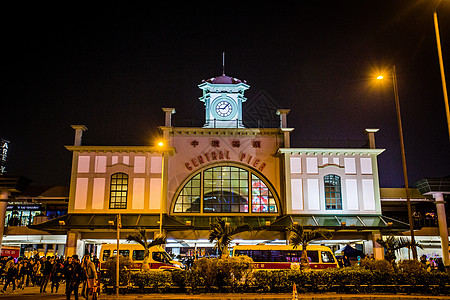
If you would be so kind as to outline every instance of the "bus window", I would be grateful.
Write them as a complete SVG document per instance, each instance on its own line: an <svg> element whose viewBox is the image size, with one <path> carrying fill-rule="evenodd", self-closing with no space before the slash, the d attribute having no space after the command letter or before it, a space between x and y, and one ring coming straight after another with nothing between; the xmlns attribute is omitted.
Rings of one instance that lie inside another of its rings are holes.
<svg viewBox="0 0 450 300"><path fill-rule="evenodd" d="M309 262L316 263L320 262L319 261L318 251L307 251L307 254Z"/></svg>
<svg viewBox="0 0 450 300"><path fill-rule="evenodd" d="M326 251L321 251L322 262L325 263L334 263L335 261L333 256L330 252Z"/></svg>
<svg viewBox="0 0 450 300"><path fill-rule="evenodd" d="M254 250L252 251L248 251L250 252L249 255L254 261L255 262L269 262L270 251L264 250Z"/></svg>
<svg viewBox="0 0 450 300"><path fill-rule="evenodd" d="M104 250L103 253L103 258L102 256L103 261L104 261L110 257L110 250Z"/></svg>
<svg viewBox="0 0 450 300"><path fill-rule="evenodd" d="M130 251L131 250L120 250L119 248L119 255L126 257L129 257ZM113 253L113 255L117 255L117 250L114 250Z"/></svg>
<svg viewBox="0 0 450 300"><path fill-rule="evenodd" d="M143 260L145 255L145 250L135 250L134 249L132 258L135 262L136 260L138 261Z"/></svg>
<svg viewBox="0 0 450 300"><path fill-rule="evenodd" d="M285 251L275 250L271 250L270 253L270 257L269 261L272 262L286 262L286 255Z"/></svg>
<svg viewBox="0 0 450 300"><path fill-rule="evenodd" d="M286 251L286 261L289 262L300 262L301 252L302 251L296 250L298 251L293 250L291 251Z"/></svg>
<svg viewBox="0 0 450 300"><path fill-rule="evenodd" d="M170 259L167 253L163 252L153 252L152 256L153 260L158 261L156 262L169 263L170 261Z"/></svg>
<svg viewBox="0 0 450 300"><path fill-rule="evenodd" d="M250 251L246 250L236 250L235 252L235 256L245 255L246 256L250 256L250 254L248 252Z"/></svg>

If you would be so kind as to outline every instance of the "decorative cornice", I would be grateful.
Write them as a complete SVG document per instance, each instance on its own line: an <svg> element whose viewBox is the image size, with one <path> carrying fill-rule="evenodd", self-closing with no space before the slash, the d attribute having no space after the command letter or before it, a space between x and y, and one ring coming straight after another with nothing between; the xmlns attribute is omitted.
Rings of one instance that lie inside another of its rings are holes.
<svg viewBox="0 0 450 300"><path fill-rule="evenodd" d="M360 148L362 149L356 148L352 149L346 148L281 148L277 150L279 154L305 154L312 155L310 154L317 155L317 154L334 155L378 155L385 151L385 149L378 149Z"/></svg>
<svg viewBox="0 0 450 300"><path fill-rule="evenodd" d="M153 153L168 153L169 155L173 155L177 152L174 147L166 147L162 148L157 146L66 146L64 147L70 151L77 152L139 152L146 153L144 152Z"/></svg>
<svg viewBox="0 0 450 300"><path fill-rule="evenodd" d="M163 131L168 131L175 135L180 135L215 136L245 136L268 135L278 135L282 134L282 130L279 128L209 128L187 127L170 127L160 126L159 129Z"/></svg>

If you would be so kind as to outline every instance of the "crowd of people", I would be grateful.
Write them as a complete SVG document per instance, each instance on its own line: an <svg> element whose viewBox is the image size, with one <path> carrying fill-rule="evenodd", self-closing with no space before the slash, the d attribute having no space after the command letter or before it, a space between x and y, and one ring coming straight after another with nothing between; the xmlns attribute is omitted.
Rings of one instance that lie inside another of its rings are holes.
<svg viewBox="0 0 450 300"><path fill-rule="evenodd" d="M432 271L436 270L441 271L445 271L445 267L443 263L443 259L440 257L430 257L428 260L427 257L425 254L421 256L420 260L421 262L428 271Z"/></svg>
<svg viewBox="0 0 450 300"><path fill-rule="evenodd" d="M80 286L81 288L81 293L85 298L90 289L95 289L98 285L98 275L99 266L98 261L95 257L91 259L90 255L84 255L81 262L76 254L66 259L55 257L43 257L23 258L15 259L11 257L3 257L0 261L0 273L4 285L0 292L5 293L11 285L13 293L17 289L24 289L27 287L40 287L40 293L46 293L49 288L51 293L57 293L61 284L65 284L65 292L69 300L72 293L77 300Z"/></svg>

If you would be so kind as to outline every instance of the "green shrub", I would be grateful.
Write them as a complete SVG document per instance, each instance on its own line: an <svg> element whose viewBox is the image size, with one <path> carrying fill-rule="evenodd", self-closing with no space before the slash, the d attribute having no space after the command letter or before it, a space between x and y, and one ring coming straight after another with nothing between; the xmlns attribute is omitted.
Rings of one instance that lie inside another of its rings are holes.
<svg viewBox="0 0 450 300"><path fill-rule="evenodd" d="M130 281L130 274L131 276L130 270L132 265L132 261L128 258L120 255L119 258L119 285L124 286L128 285ZM105 261L105 274L103 280L108 280L108 285L116 286L116 260L117 256L112 256Z"/></svg>
<svg viewBox="0 0 450 300"><path fill-rule="evenodd" d="M446 294L450 293L450 274L443 272L425 272L414 262L400 262L398 271L388 268L384 269L381 267L387 263L381 262L362 267L356 266L347 268L320 270L251 270L248 258L209 259L198 259L191 270L177 270L170 272L137 272L132 275L132 281L143 290L147 287L152 288L156 291L164 291L173 286L177 286L183 289L191 288L195 291L260 292L283 293L291 293L295 283L298 293L319 293L324 292L347 293L399 293Z"/></svg>
<svg viewBox="0 0 450 300"><path fill-rule="evenodd" d="M131 277L132 282L142 290L146 288L157 288L159 291L164 290L174 285L171 272L167 271L146 271L144 272L140 271L132 274Z"/></svg>
<svg viewBox="0 0 450 300"><path fill-rule="evenodd" d="M392 265L389 261L382 259L384 260L377 260L371 259L365 258L367 259L362 259L360 262L360 266L363 268L371 270L381 271L394 272L394 269Z"/></svg>
<svg viewBox="0 0 450 300"><path fill-rule="evenodd" d="M426 270L423 263L420 262L416 260L403 260L398 263L398 265L399 271L411 274L420 274L426 272Z"/></svg>
<svg viewBox="0 0 450 300"><path fill-rule="evenodd" d="M253 260L251 258L244 256L238 256L240 257L225 258L221 259L217 258L203 258L195 261L193 266L186 276L186 284L193 288L204 287L209 291L212 287L216 287L222 289L226 286L234 290L235 290L241 287L250 285L252 281Z"/></svg>
<svg viewBox="0 0 450 300"><path fill-rule="evenodd" d="M186 286L187 277L186 274L187 272L184 270L175 270L171 271L173 285L183 288Z"/></svg>

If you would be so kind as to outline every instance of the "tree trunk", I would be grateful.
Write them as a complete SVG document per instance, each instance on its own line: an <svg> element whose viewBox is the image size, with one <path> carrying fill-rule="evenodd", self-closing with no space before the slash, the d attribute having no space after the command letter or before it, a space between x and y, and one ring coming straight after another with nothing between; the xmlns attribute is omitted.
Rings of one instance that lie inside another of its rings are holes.
<svg viewBox="0 0 450 300"><path fill-rule="evenodd" d="M306 249L307 247L307 245L303 246L302 247L302 252L300 262L300 269L303 270L308 269L310 268L309 263L309 262Z"/></svg>
<svg viewBox="0 0 450 300"><path fill-rule="evenodd" d="M150 270L149 263L150 258L149 255L149 251L150 250L146 249L144 251L144 256L143 261L141 267L141 271L148 271Z"/></svg>
<svg viewBox="0 0 450 300"><path fill-rule="evenodd" d="M228 257L229 256L229 252L228 245L225 245L222 249L221 259L222 257L223 259Z"/></svg>

